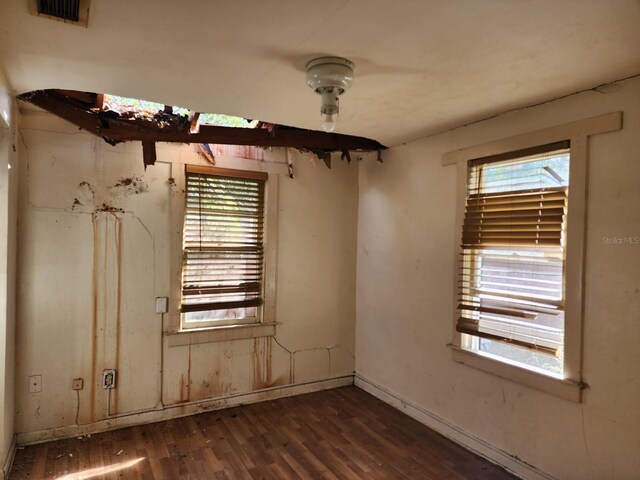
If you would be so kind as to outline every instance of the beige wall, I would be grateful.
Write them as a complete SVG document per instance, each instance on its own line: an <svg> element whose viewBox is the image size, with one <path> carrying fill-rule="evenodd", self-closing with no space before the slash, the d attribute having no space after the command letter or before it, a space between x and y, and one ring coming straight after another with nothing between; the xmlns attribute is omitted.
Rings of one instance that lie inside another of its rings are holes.
<svg viewBox="0 0 640 480"><path fill-rule="evenodd" d="M6 460L11 458L11 449L14 436L14 380L15 358L15 308L16 246L17 183L18 177L17 144L15 132L17 121L15 113L15 103L9 91L4 77L0 71L0 270L0 397L2 404L0 411L0 468L7 468Z"/></svg>
<svg viewBox="0 0 640 480"><path fill-rule="evenodd" d="M640 81L635 79L599 92L585 93L411 143L385 152L383 165L369 160L359 166L336 161L331 171L300 154L295 157L296 179L280 178L276 318L279 323L275 337L173 346L168 338L161 339L161 320L154 312L154 298L171 292L170 272L171 236L177 221L171 214L171 198L183 194L169 185L175 160L199 162L189 146L160 146L158 164L143 172L139 143L112 147L49 115L30 112L21 117L21 190L16 392L16 431L23 433L76 425L93 424L106 417L107 399L99 384L102 368L118 368L118 387L108 402L111 415L157 409L159 400L167 407L263 389L270 386L319 380L349 374L353 369L354 315L358 374L474 436L561 480L635 479L640 468L640 383L638 376L640 329L640 246L604 244L602 237L640 236L640 157ZM624 129L594 137L591 144L586 268L584 374L589 386L582 404L572 403L453 362L448 346L452 333L454 260L455 168L440 166L444 152L617 110L624 110ZM121 178L135 178L144 186L142 193L114 186ZM28 393L28 376L42 374L42 393ZM86 379L78 398L71 388L72 378ZM103 203L123 211L101 211ZM355 287L357 225L357 295Z"/></svg>
<svg viewBox="0 0 640 480"><path fill-rule="evenodd" d="M162 319L154 311L154 296L171 296L171 259L182 254L171 247L171 236L180 229L181 219L172 214L172 199L182 200L183 192L169 181L185 162L200 163L191 146L159 144L157 164L144 171L139 143L111 146L50 115L30 111L21 116L22 157L25 167L21 176L19 277L16 389L16 429L18 433L41 432L24 438L47 438L46 429L96 423L108 416L150 410L172 407L289 384L322 380L351 374L354 368L355 268L358 166L336 161L332 170L312 163L307 155L294 154L295 179L279 177L279 216L275 337L179 345L175 335L162 337ZM117 387L108 398L101 386L101 375L104 368L118 369ZM42 392L29 394L28 376L42 375ZM76 377L84 378L85 386L77 397L71 382ZM127 187L116 185L123 178L135 180ZM189 411L173 408L175 415ZM172 309L180 301L171 297Z"/></svg>
<svg viewBox="0 0 640 480"><path fill-rule="evenodd" d="M366 162L360 170L357 287L356 372L467 434L521 459L560 480L637 479L640 471L640 377L638 373L640 357L640 245L611 245L603 242L603 237L640 236L640 78L606 88L507 114L483 122L391 149L384 156L385 163ZM624 130L592 137L590 152L584 339L584 379L589 385L582 404L573 403L453 362L447 343L451 341L454 304L454 245L460 235L454 229L456 198L456 167L442 167L441 156L446 152L613 111L624 111Z"/></svg>

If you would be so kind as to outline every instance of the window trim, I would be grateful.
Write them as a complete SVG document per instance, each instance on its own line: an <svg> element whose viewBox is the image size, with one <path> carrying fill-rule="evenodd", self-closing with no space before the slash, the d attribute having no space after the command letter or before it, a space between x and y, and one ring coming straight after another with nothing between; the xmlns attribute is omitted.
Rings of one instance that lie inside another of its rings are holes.
<svg viewBox="0 0 640 480"><path fill-rule="evenodd" d="M445 153L442 158L442 165L457 165L457 194L454 260L456 268L462 251L458 237L463 227L467 187L468 162L480 158L509 153L567 140L571 146L571 160L570 165L571 191L568 202L568 211L565 274L565 299L564 379L560 379L522 367L507 363L463 348L462 334L456 331L457 309L453 309L452 330L453 334L451 346L453 359L458 362L576 402L581 402L584 387L582 367L584 269L586 233L588 149L589 137L598 134L616 131L622 128L622 112L614 112L566 124ZM454 307L458 279L453 275Z"/></svg>
<svg viewBox="0 0 640 480"><path fill-rule="evenodd" d="M185 209L186 173L185 163L176 162L171 165L171 175L173 182L171 200L171 225L173 231L170 248L171 256L170 277L172 297L170 297L170 309L164 327L165 335L188 334L197 344L196 338L202 337L202 342L215 341L219 336L221 339L246 338L246 332L258 331L262 337L262 326L275 325L276 281L278 234L278 193L279 173L269 172L265 185L264 232L263 242L265 259L263 274L263 303L259 310L260 317L255 321L248 322L242 319L236 323L232 323L184 328L182 324L182 316L180 312L182 276L182 241ZM208 165L189 163L189 168L216 175L238 176L240 169L215 167ZM263 175L265 171L258 164L255 168L247 169ZM212 336L211 331L220 331L221 334ZM242 163L243 169L249 165ZM233 333L237 329L237 335Z"/></svg>

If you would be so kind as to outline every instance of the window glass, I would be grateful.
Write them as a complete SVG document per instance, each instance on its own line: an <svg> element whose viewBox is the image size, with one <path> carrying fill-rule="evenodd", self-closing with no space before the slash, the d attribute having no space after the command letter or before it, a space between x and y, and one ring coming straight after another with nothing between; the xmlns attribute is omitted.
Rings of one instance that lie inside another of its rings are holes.
<svg viewBox="0 0 640 480"><path fill-rule="evenodd" d="M263 302L263 253L264 201L265 181L261 179L230 177L186 171L186 206L183 233L182 305L183 327L206 326L210 324L224 324L258 320L260 307Z"/></svg>
<svg viewBox="0 0 640 480"><path fill-rule="evenodd" d="M564 344L564 272L570 153L568 148L531 156L493 162L471 162L469 169L467 203L463 232L460 282L461 292L457 330L463 334L463 347L511 363L542 371L553 376L562 376Z"/></svg>

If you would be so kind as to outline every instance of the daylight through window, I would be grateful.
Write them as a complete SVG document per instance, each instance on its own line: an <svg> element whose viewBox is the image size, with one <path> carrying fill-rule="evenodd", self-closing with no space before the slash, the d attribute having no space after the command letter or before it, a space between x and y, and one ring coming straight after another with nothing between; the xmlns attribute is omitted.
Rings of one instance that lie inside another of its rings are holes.
<svg viewBox="0 0 640 480"><path fill-rule="evenodd" d="M467 198L462 237L462 255L459 282L460 291L459 314L456 330L463 333L463 347L504 361L558 376L563 374L564 312L565 300L564 275L570 155L568 141L520 152L471 161L468 168Z"/></svg>
<svg viewBox="0 0 640 480"><path fill-rule="evenodd" d="M186 205L183 235L182 301L183 327L187 328L253 322L259 321L259 313L263 300L263 239L264 205L266 173L227 171L222 174L210 174L208 168L187 166L186 175Z"/></svg>

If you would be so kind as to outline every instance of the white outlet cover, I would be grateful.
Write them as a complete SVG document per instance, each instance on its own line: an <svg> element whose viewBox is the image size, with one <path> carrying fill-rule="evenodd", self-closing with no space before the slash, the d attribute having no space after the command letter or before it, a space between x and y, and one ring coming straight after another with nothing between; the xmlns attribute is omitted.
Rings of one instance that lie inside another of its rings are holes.
<svg viewBox="0 0 640 480"><path fill-rule="evenodd" d="M168 297L156 297L155 302L155 312L158 314L167 313L168 309Z"/></svg>
<svg viewBox="0 0 640 480"><path fill-rule="evenodd" d="M103 372L103 388L106 389L110 389L115 388L116 380L116 371L113 369L105 369Z"/></svg>
<svg viewBox="0 0 640 480"><path fill-rule="evenodd" d="M31 375L33 376L29 376L29 392L32 393L40 393L42 390L42 376L40 375Z"/></svg>

